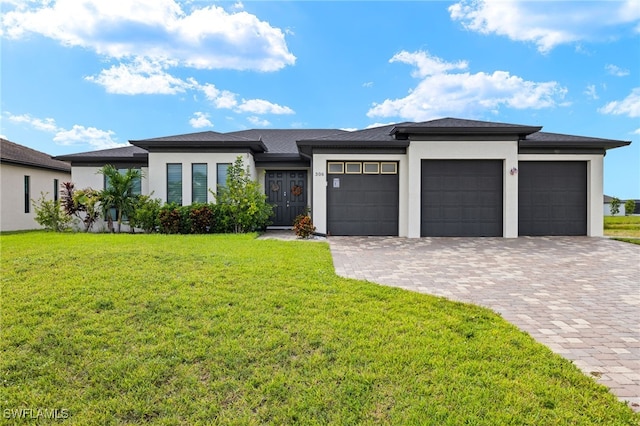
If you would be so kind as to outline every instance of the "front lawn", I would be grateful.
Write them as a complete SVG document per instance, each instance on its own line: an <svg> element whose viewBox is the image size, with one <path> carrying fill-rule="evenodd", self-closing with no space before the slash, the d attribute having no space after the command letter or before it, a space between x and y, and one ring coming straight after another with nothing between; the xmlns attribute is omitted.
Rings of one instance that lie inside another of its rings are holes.
<svg viewBox="0 0 640 426"><path fill-rule="evenodd" d="M353 424L364 423L457 425L540 424L639 424L640 417L565 359L554 354L487 309L335 276L327 244L257 240L250 235L96 235L35 232L0 236L2 269L1 408L4 417L21 409L59 410L70 424L212 424ZM29 418L15 421L19 424L35 423Z"/></svg>

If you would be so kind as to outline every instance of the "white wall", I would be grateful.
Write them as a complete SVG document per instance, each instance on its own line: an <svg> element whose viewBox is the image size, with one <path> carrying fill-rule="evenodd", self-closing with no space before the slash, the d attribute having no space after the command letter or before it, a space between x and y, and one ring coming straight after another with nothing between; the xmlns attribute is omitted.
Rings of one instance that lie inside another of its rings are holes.
<svg viewBox="0 0 640 426"><path fill-rule="evenodd" d="M613 216L611 213L611 207L610 203L604 203L603 208L604 217L605 216ZM621 200L621 202L619 206L619 213L614 216L625 216L625 206L624 201Z"/></svg>
<svg viewBox="0 0 640 426"><path fill-rule="evenodd" d="M41 196L41 192L48 193L46 199L53 199L54 189L54 179L58 179L62 183L71 179L71 175L64 172L6 164L0 164L0 231L9 231L35 229L42 228L35 220L35 210L31 202L29 214L25 212L24 175L30 176L30 198L37 201Z"/></svg>
<svg viewBox="0 0 640 426"><path fill-rule="evenodd" d="M602 155L554 154L524 154L518 156L519 161L585 161L587 164L587 236L598 237L603 236L603 167L604 159Z"/></svg>
<svg viewBox="0 0 640 426"><path fill-rule="evenodd" d="M249 165L251 174L254 179L258 177L253 157L251 154L244 153L157 153L150 152L148 158L148 191L153 193L152 198L160 198L164 204L167 202L167 164L182 163L182 197L183 205L190 205L192 201L192 164L196 163L200 164L204 163L208 164L207 171L208 187L215 192L217 185L216 179L217 173L217 164L222 163L234 163L238 156L242 156L245 167ZM209 191L207 202L215 202L215 198Z"/></svg>

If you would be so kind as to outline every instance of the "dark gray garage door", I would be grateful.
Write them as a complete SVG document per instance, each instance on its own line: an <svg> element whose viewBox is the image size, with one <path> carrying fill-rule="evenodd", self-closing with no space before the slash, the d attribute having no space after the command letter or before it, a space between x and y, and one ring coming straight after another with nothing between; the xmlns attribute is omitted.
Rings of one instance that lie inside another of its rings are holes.
<svg viewBox="0 0 640 426"><path fill-rule="evenodd" d="M399 181L397 171L397 163L365 162L330 162L328 171L327 196L327 231L329 235L366 236L398 236Z"/></svg>
<svg viewBox="0 0 640 426"><path fill-rule="evenodd" d="M421 236L503 236L503 164L502 160L422 160L421 203Z"/></svg>
<svg viewBox="0 0 640 426"><path fill-rule="evenodd" d="M548 236L561 235L565 236L586 235L587 231L587 169L586 162L519 162L519 235L526 236Z"/></svg>

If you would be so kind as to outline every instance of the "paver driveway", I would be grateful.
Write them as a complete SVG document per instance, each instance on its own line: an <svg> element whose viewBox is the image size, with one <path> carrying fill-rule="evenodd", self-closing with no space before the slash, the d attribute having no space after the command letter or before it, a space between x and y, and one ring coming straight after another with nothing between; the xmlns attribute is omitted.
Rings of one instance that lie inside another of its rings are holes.
<svg viewBox="0 0 640 426"><path fill-rule="evenodd" d="M629 402L637 411L640 403L640 246L601 238L575 237L545 237L512 239L494 238L433 238L411 239L392 237L329 237L329 241L337 275L365 280L489 307L554 351L573 361L575 365L608 387L620 398Z"/></svg>

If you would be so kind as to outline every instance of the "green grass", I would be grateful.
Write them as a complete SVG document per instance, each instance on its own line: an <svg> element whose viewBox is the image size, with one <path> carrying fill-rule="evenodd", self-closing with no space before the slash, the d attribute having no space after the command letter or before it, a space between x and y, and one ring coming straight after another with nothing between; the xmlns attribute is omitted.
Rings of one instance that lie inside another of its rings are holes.
<svg viewBox="0 0 640 426"><path fill-rule="evenodd" d="M604 216L604 234L607 236L635 237L640 238L640 216Z"/></svg>
<svg viewBox="0 0 640 426"><path fill-rule="evenodd" d="M2 337L0 341L0 410L31 409L66 410L68 424L340 424L432 424L437 425L564 424L640 424L640 417L575 367L487 309L335 276L327 244L257 240L250 236L198 236L57 234L40 232L0 236L2 255Z"/></svg>

